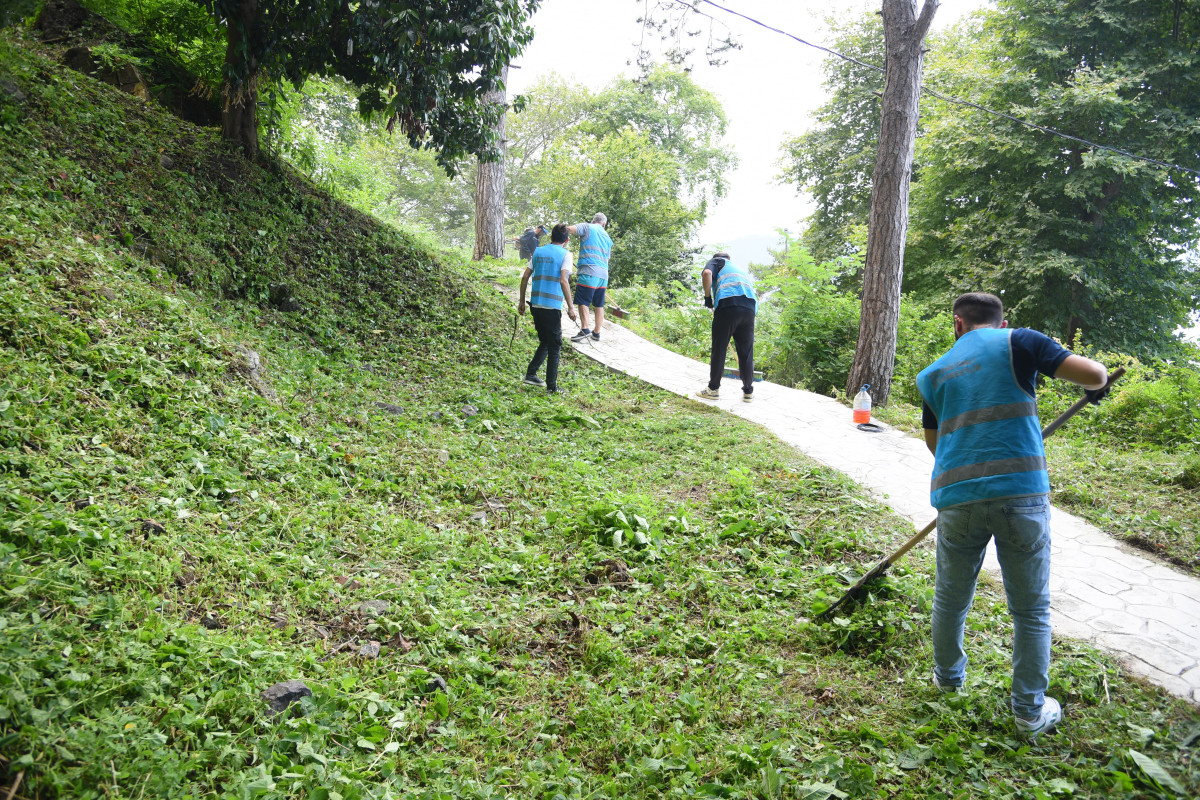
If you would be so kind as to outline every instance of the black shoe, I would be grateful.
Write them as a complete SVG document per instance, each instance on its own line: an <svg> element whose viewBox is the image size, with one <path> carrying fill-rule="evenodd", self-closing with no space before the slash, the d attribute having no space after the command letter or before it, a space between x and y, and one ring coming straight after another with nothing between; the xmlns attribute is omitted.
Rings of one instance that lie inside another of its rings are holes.
<svg viewBox="0 0 1200 800"><path fill-rule="evenodd" d="M590 329L583 329L578 333L571 337L570 341L578 343L583 341L588 338L591 333Z"/></svg>
<svg viewBox="0 0 1200 800"><path fill-rule="evenodd" d="M547 390L547 394L559 397L565 396L565 393L562 388L556 386L555 388Z"/></svg>
<svg viewBox="0 0 1200 800"><path fill-rule="evenodd" d="M544 386L545 382L541 379L535 375L528 375L523 378L523 383L535 386Z"/></svg>
<svg viewBox="0 0 1200 800"><path fill-rule="evenodd" d="M593 341L599 341L601 337L599 333L594 331L591 335L592 342Z"/></svg>

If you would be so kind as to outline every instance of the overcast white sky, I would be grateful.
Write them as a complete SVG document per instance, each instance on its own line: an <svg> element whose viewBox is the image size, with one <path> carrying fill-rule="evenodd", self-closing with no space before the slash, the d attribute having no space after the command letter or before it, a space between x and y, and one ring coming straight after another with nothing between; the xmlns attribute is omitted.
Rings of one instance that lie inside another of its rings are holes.
<svg viewBox="0 0 1200 800"><path fill-rule="evenodd" d="M773 233L778 228L797 230L799 221L812 210L792 186L776 185L781 142L807 128L809 115L825 100L821 67L823 53L709 6L711 14L727 26L743 49L727 54L728 62L716 69L707 65L701 44L693 59L695 81L718 96L730 121L726 141L739 157L740 167L730 177L730 191L719 205L712 209L699 235L703 243L727 242L742 237ZM586 3L576 0L545 0L533 19L535 38L510 75L509 95L524 92L538 77L553 72L592 89L599 89L620 75L636 75L636 46L642 35L637 19L645 9L645 0L608 0ZM824 18L832 11L844 16L880 8L880 0L717 0L721 5L817 44L833 45L824 28ZM965 14L987 4L987 0L943 0L935 18L935 29L947 26Z"/></svg>

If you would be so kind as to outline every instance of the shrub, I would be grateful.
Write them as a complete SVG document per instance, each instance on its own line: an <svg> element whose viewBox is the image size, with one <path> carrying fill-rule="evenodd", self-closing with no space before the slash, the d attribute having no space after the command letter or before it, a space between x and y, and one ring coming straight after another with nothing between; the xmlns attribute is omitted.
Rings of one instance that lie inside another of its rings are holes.
<svg viewBox="0 0 1200 800"><path fill-rule="evenodd" d="M1102 425L1108 435L1123 441L1168 447L1200 442L1200 372L1176 365L1164 365L1141 370L1131 378L1127 377L1106 403L1102 403L1093 419L1093 425Z"/></svg>
<svg viewBox="0 0 1200 800"><path fill-rule="evenodd" d="M711 313L693 299L694 295L678 281L667 289L654 285L627 286L613 292L613 301L632 314L630 325L632 330L658 344L672 350L708 362L711 343Z"/></svg>
<svg viewBox="0 0 1200 800"><path fill-rule="evenodd" d="M1173 483L1186 489L1195 490L1200 489L1200 456L1193 455L1184 459L1180 464L1180 472L1171 479Z"/></svg>
<svg viewBox="0 0 1200 800"><path fill-rule="evenodd" d="M833 396L844 390L853 360L858 334L860 302L856 296L832 291L813 290L789 295L783 308L773 349L775 357L769 364L773 369L774 381ZM914 404L921 402L916 386L916 374L953 345L953 328L948 312L931 314L925 306L906 298L901 303L895 371L891 399Z"/></svg>
<svg viewBox="0 0 1200 800"><path fill-rule="evenodd" d="M1103 362L1111 371L1122 365L1128 372L1114 387L1108 398L1090 413L1077 415L1070 428L1076 435L1133 445L1173 448L1200 443L1200 373L1195 366L1164 361L1143 362L1131 356L1102 352L1089 352L1087 348L1075 347L1076 351ZM1045 417L1059 413L1080 398L1080 389L1063 381L1048 381L1038 390Z"/></svg>
<svg viewBox="0 0 1200 800"><path fill-rule="evenodd" d="M775 343L775 361L771 366L774 381L829 395L840 392L845 386L853 359L858 330L860 307L857 299L849 295L815 289L790 293L782 310Z"/></svg>

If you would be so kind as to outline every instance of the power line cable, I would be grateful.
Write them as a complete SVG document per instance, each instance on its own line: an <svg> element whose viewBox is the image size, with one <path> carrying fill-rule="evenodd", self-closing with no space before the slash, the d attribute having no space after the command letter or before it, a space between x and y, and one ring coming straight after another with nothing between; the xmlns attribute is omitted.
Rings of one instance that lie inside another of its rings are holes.
<svg viewBox="0 0 1200 800"><path fill-rule="evenodd" d="M1027 121L1006 113L993 110L970 101L948 96L922 85L922 93L951 104L972 108L985 113L1008 120L1033 129L1079 143L1095 149L1111 152L1135 160L1200 177L1200 170L1133 153L1127 150L1098 143L1045 126ZM695 0L695 4L686 0L672 0L677 4L685 6L704 16L710 16L698 11L695 6L703 3L758 26L791 39L801 44L824 52L848 62L886 75L884 68L870 64L827 47L807 41L791 33L709 0Z"/></svg>

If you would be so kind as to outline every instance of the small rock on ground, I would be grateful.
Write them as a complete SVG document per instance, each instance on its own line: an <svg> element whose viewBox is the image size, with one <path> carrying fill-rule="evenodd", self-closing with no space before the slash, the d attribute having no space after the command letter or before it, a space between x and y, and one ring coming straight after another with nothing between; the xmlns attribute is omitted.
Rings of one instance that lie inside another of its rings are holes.
<svg viewBox="0 0 1200 800"><path fill-rule="evenodd" d="M376 617L388 611L392 605L388 602L383 600L371 600L360 603L358 607L359 612L367 616Z"/></svg>
<svg viewBox="0 0 1200 800"><path fill-rule="evenodd" d="M378 401L374 403L375 407L387 413L399 416L403 414L403 410L400 406L389 403Z"/></svg>
<svg viewBox="0 0 1200 800"><path fill-rule="evenodd" d="M277 714L285 710L288 706L304 697L312 696L312 692L302 680L291 680L275 684L262 692L261 696L269 705L273 713Z"/></svg>

